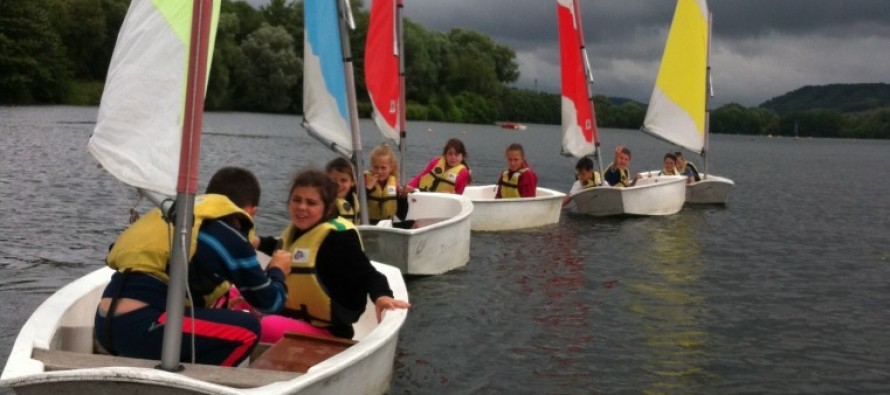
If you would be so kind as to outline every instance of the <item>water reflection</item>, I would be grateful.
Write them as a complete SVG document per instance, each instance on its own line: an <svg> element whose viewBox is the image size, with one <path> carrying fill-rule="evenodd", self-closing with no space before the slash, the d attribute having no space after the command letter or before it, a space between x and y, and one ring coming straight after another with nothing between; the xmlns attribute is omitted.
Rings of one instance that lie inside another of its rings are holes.
<svg viewBox="0 0 890 395"><path fill-rule="evenodd" d="M647 376L645 393L662 394L697 393L702 391L702 383L706 374L703 367L708 363L704 348L709 334L702 323L702 316L707 313L705 299L698 290L704 263L694 230L701 228L702 218L700 213L690 212L680 216L647 220L645 232L651 242L637 250L632 256L639 273L638 280L629 285L633 296L631 300L631 312L641 315L643 326L641 332L645 345L640 349L647 350L649 354L642 366Z"/></svg>

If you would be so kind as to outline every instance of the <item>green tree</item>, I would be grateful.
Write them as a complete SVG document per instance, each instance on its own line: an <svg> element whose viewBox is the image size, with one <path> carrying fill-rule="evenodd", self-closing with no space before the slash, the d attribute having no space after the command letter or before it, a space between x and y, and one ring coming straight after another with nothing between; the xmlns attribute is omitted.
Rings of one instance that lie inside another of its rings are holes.
<svg viewBox="0 0 890 395"><path fill-rule="evenodd" d="M302 72L302 62L293 51L293 39L283 27L264 25L248 36L240 46L245 59L244 67L238 70L238 83L237 87L239 108L251 111L265 111L280 112L292 107L291 90L296 84Z"/></svg>
<svg viewBox="0 0 890 395"><path fill-rule="evenodd" d="M49 11L61 5L57 2L50 0L43 2L8 0L0 0L0 102L20 104L43 103L59 103L65 100L69 88L70 74L70 67L61 38L55 29Z"/></svg>

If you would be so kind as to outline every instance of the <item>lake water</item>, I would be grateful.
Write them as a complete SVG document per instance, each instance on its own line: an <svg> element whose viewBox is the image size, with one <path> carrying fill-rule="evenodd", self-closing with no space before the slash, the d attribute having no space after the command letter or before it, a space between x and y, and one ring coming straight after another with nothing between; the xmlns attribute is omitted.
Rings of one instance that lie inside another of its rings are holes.
<svg viewBox="0 0 890 395"><path fill-rule="evenodd" d="M890 141L768 138L747 136L713 135L708 169L737 182L727 207L684 208L678 215L653 218L598 218L564 214L559 224L529 231L473 234L469 265L444 275L407 280L412 307L401 333L391 394L534 394L647 393L680 394L887 394L890 386ZM97 111L94 107L0 107L0 210L5 218L0 243L0 364L4 365L20 326L43 299L68 282L101 266L108 245L125 226L135 194L102 170L85 150ZM300 165L322 166L334 156L299 128L299 117L234 113L210 113L205 116L200 189L215 169L227 165L245 166L258 174L264 189L258 223L261 234L276 234L286 225L285 201L289 178ZM476 184L494 183L504 166L503 151L510 142L522 143L543 187L566 191L573 182L573 159L559 156L559 128L551 125L530 125L526 131L509 131L490 126L414 122L409 127L407 173L413 176L452 136L464 139ZM673 147L638 131L604 129L600 135L607 158L619 142L633 149L632 171L659 168L662 155ZM368 120L361 123L366 152L383 140ZM687 154L701 168L701 158Z"/></svg>

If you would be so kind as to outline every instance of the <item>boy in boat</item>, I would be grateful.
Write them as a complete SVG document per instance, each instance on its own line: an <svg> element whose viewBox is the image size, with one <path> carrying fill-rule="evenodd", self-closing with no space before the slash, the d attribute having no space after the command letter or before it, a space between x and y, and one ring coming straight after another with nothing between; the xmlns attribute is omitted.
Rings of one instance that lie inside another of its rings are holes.
<svg viewBox="0 0 890 395"><path fill-rule="evenodd" d="M669 152L663 158L663 167L661 171L660 171L658 175L682 175L678 170L676 165L677 157L673 154Z"/></svg>
<svg viewBox="0 0 890 395"><path fill-rule="evenodd" d="M585 189L602 185L602 180L600 174L594 170L594 162L588 157L582 157L577 162L575 166L576 180L572 186L568 194L564 197L562 206L565 207L571 202L573 195Z"/></svg>
<svg viewBox="0 0 890 395"><path fill-rule="evenodd" d="M636 182L640 177L637 173L631 181L628 168L631 158L631 151L619 143L614 152L614 160L607 168L604 172L604 179L610 186L619 187L627 187L634 186Z"/></svg>
<svg viewBox="0 0 890 395"><path fill-rule="evenodd" d="M503 172L497 184L495 196L495 199L508 198L536 197L537 177L526 161L524 155L524 150L521 144L514 143L509 145L505 153L508 166L508 169Z"/></svg>
<svg viewBox="0 0 890 395"><path fill-rule="evenodd" d="M681 175L686 175L689 179L689 183L696 182L701 180L699 172L693 163L686 161L685 160L681 152L678 151L674 153L676 160L676 164L677 168Z"/></svg>
<svg viewBox="0 0 890 395"><path fill-rule="evenodd" d="M274 252L267 271L260 266L253 246L254 228L252 217L256 212L260 196L259 184L253 173L241 168L228 167L219 170L211 179L204 194L196 197L188 269L188 285L192 300L183 300L187 305L184 318L180 357L182 362L235 366L248 357L259 340L260 324L256 317L241 311L211 308L228 290L230 283L237 286L245 299L260 311L270 313L281 310L287 297L285 278L290 271L290 254L282 250ZM99 343L111 354L128 357L159 360L161 356L167 304L168 261L173 230L159 209L153 209L123 232L112 246L105 262L116 270L103 294L95 316L95 335Z"/></svg>

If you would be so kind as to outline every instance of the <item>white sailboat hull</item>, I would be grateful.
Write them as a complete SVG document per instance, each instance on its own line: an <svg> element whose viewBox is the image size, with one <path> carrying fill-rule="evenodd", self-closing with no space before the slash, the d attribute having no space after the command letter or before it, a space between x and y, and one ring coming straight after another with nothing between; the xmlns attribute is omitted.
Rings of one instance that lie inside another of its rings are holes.
<svg viewBox="0 0 890 395"><path fill-rule="evenodd" d="M572 200L575 204L579 213L597 216L630 215L646 216L665 215L671 215L680 211L684 205L686 178L682 176L660 176L646 177L647 173L643 173L643 177L633 187L621 188L606 186L585 189L578 193L574 194Z"/></svg>
<svg viewBox="0 0 890 395"><path fill-rule="evenodd" d="M392 227L388 221L383 221L377 225L362 225L358 227L364 244L365 252L371 259L387 262L409 275L434 275L443 273L466 265L469 260L471 225L470 217L474 209L473 203L463 196L451 194L417 192L409 195L409 208L406 220L414 220L419 223L432 220L437 222L414 229L403 229Z"/></svg>
<svg viewBox="0 0 890 395"><path fill-rule="evenodd" d="M475 231L498 231L524 229L538 227L558 223L559 221L564 194L554 190L539 187L536 191L536 197L532 198L502 199L495 199L495 184L482 186L467 186L462 194L473 202L474 208L471 217L471 229Z"/></svg>
<svg viewBox="0 0 890 395"><path fill-rule="evenodd" d="M733 181L727 178L708 174L706 180L702 173L702 180L688 185L686 188L686 203L695 204L726 204L728 200L729 194L735 185Z"/></svg>
<svg viewBox="0 0 890 395"><path fill-rule="evenodd" d="M14 344L0 381L0 389L9 388L20 394L118 394L125 393L160 394L382 394L389 389L398 334L407 314L406 310L387 311L382 321L377 324L373 304L369 305L361 319L354 325L357 343L344 351L312 367L305 373L290 373L244 368L232 368L202 365L187 365L182 373L171 373L153 368L159 361L137 360L139 367L119 365L121 358L93 354L93 323L96 306L113 270L103 267L67 285L49 297L26 322ZM33 356L47 352L70 352L87 360L107 360L106 367L84 365L82 369L47 371L44 363ZM398 268L374 262L375 267L386 276L397 299L408 300L405 284ZM238 375L250 377L256 384L243 388L213 383L200 378L203 374L226 379Z"/></svg>

